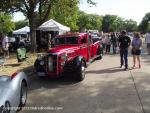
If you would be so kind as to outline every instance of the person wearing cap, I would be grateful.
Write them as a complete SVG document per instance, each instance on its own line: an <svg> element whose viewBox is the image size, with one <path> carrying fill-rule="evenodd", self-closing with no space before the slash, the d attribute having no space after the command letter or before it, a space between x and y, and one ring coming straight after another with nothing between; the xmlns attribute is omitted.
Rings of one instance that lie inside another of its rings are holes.
<svg viewBox="0 0 150 113"><path fill-rule="evenodd" d="M130 45L131 41L129 35L128 37L125 30L121 32L121 34L118 39L118 45L120 49L120 64L121 62L120 67L121 69L124 64L125 62L125 70L129 69L128 68L128 49Z"/></svg>

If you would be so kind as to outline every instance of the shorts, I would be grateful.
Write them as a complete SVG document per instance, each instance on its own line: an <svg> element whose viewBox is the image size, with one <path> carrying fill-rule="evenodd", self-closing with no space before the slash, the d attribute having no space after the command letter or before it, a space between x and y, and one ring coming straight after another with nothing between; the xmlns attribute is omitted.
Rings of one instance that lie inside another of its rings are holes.
<svg viewBox="0 0 150 113"><path fill-rule="evenodd" d="M132 54L133 55L141 55L141 50L133 50L133 48L131 52Z"/></svg>

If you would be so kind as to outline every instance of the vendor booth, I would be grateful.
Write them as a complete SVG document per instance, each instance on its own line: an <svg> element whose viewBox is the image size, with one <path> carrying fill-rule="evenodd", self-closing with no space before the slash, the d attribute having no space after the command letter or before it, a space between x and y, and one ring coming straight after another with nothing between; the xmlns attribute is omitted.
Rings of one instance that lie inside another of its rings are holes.
<svg viewBox="0 0 150 113"><path fill-rule="evenodd" d="M30 32L30 28L27 26L24 27L15 31L13 31L14 36L15 35L24 34L29 34Z"/></svg>
<svg viewBox="0 0 150 113"><path fill-rule="evenodd" d="M56 31L60 34L62 34L66 32L69 32L70 30L70 28L59 23L52 19L50 19L50 20L44 23L40 26L38 30L45 31Z"/></svg>
<svg viewBox="0 0 150 113"><path fill-rule="evenodd" d="M23 28L13 31L13 36L17 37L28 38L29 40L30 32L30 28L27 26L23 27Z"/></svg>
<svg viewBox="0 0 150 113"><path fill-rule="evenodd" d="M63 34L70 31L70 28L63 25L59 23L52 19L49 19L51 20L45 22L40 26L39 27L36 32L37 49L39 51L45 50L44 51L48 49L49 47L53 47L53 39L56 35L61 34Z"/></svg>

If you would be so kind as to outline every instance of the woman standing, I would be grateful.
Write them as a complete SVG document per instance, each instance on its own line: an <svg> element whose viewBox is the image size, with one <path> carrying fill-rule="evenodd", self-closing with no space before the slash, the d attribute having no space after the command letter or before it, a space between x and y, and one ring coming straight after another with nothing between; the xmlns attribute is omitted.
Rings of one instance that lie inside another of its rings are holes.
<svg viewBox="0 0 150 113"><path fill-rule="evenodd" d="M132 48L133 62L133 68L137 67L136 66L136 58L137 60L139 69L140 67L141 69L140 58L141 52L142 40L140 38L140 34L138 33L136 33L135 32L134 37L132 41Z"/></svg>

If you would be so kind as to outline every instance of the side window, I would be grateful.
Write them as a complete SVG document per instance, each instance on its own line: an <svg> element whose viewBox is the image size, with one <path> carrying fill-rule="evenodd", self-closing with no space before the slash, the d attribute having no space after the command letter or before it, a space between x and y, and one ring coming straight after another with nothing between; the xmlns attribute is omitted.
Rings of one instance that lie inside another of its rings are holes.
<svg viewBox="0 0 150 113"><path fill-rule="evenodd" d="M83 37L81 40L81 44L86 44L86 37Z"/></svg>

